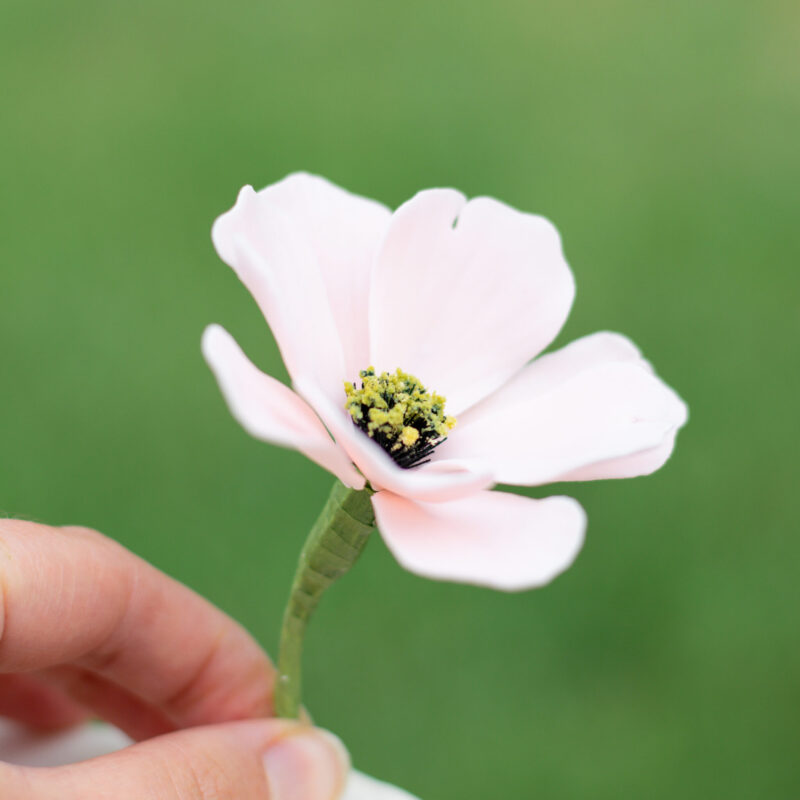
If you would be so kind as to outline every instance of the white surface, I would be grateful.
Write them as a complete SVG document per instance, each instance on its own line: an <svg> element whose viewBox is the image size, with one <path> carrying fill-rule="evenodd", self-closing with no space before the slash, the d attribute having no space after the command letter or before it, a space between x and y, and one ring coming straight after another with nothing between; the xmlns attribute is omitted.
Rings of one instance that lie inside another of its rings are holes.
<svg viewBox="0 0 800 800"><path fill-rule="evenodd" d="M115 728L101 724L87 725L73 731L48 735L36 735L0 718L0 761L29 766L57 766L84 760L113 752L130 744L130 740ZM354 770L342 800L418 800L410 794L393 786L376 780Z"/></svg>
<svg viewBox="0 0 800 800"><path fill-rule="evenodd" d="M341 800L418 800L414 796L394 786L380 781L353 770L344 796Z"/></svg>

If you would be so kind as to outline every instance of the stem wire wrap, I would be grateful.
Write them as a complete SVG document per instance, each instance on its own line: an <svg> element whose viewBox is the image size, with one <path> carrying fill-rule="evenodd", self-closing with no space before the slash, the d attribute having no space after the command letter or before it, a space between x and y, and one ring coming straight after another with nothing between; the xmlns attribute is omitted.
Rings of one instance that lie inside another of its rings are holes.
<svg viewBox="0 0 800 800"><path fill-rule="evenodd" d="M363 551L374 528L375 521L371 503L372 488L353 490L336 481L321 513L312 528L301 552L283 620L279 647L278 670L274 701L276 716L295 720L300 714L302 689L302 653L306 627L325 590L350 570Z"/></svg>

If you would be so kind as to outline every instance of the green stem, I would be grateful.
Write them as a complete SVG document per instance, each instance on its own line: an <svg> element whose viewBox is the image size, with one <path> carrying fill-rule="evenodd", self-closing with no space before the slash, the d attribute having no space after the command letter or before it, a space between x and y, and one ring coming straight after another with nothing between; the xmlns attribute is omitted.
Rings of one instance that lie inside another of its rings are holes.
<svg viewBox="0 0 800 800"><path fill-rule="evenodd" d="M278 717L294 719L298 717L301 705L301 665L303 644L307 624L323 593L332 583L349 571L362 552L374 527L374 518L370 498L373 492L369 488L359 491L347 488L337 480L324 507L311 530L301 553L284 616L281 634L278 663L278 678L275 689L275 711Z"/></svg>

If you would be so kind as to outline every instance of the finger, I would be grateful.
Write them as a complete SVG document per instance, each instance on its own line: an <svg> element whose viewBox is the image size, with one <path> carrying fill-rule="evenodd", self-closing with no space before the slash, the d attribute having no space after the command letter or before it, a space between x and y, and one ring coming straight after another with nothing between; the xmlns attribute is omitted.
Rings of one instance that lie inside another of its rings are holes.
<svg viewBox="0 0 800 800"><path fill-rule="evenodd" d="M175 731L178 727L164 712L128 691L96 673L70 665L62 665L45 670L44 675L53 685L60 687L65 695L89 709L98 717L109 722L137 741Z"/></svg>
<svg viewBox="0 0 800 800"><path fill-rule="evenodd" d="M336 800L342 793L349 769L349 760L339 740L325 732L295 723L276 720L263 720L187 730L150 740L110 755L66 767L39 769L0 765L0 780L4 800L83 800L89 797L98 800L139 800L152 797L161 800L325 800Z"/></svg>
<svg viewBox="0 0 800 800"><path fill-rule="evenodd" d="M38 730L57 730L78 724L87 718L87 711L62 692L50 686L33 676L27 675L0 675L0 716L8 717Z"/></svg>
<svg viewBox="0 0 800 800"><path fill-rule="evenodd" d="M179 727L262 716L271 713L274 670L264 653L244 629L186 587L164 575L111 540L95 532L79 528L58 529L23 521L1 520L0 525L0 673L37 670L68 662L101 675L160 710Z"/></svg>

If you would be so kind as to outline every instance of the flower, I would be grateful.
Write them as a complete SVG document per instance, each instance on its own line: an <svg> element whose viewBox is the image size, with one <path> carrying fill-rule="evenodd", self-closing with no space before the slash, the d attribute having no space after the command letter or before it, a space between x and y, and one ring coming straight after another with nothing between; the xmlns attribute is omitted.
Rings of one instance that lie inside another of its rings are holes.
<svg viewBox="0 0 800 800"><path fill-rule="evenodd" d="M357 491L369 485L378 529L399 563L419 575L514 590L543 585L569 566L582 546L586 521L580 504L563 495L539 500L491 489L497 484L536 486L553 482L631 477L651 473L666 462L687 416L686 405L657 376L632 342L618 333L598 332L542 356L565 322L574 297L574 279L564 257L558 232L550 222L486 197L469 200L453 189L424 190L392 212L381 204L347 192L318 176L293 174L259 192L244 186L234 207L215 221L211 237L221 258L232 267L258 303L273 331L295 391L254 367L225 329L212 324L204 333L203 350L234 416L252 436L300 451ZM415 445L407 379L420 384L415 409L428 402L417 431L429 424L426 442L433 447L421 461L399 455Z"/></svg>

